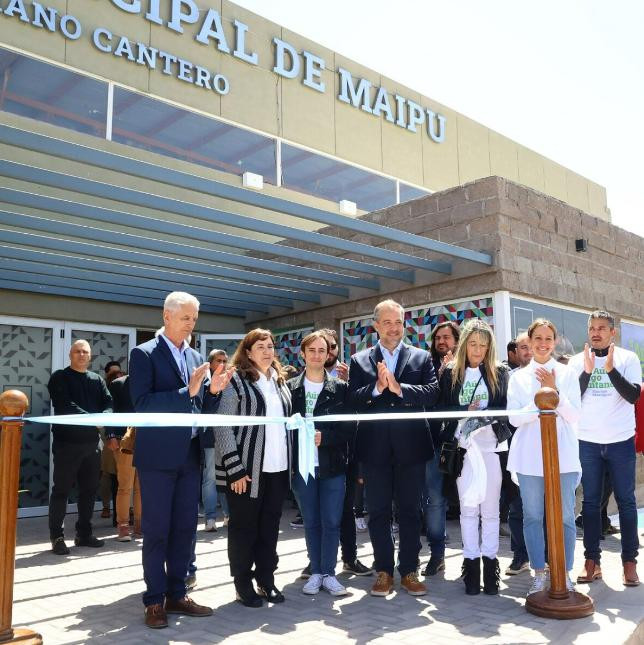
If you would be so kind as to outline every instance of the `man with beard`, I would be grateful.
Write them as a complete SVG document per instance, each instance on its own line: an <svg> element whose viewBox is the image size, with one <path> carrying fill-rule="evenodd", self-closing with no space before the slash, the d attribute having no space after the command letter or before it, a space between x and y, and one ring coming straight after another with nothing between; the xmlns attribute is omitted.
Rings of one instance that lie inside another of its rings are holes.
<svg viewBox="0 0 644 645"><path fill-rule="evenodd" d="M432 356L432 362L438 379L446 364L453 359L453 354L457 346L460 335L460 331L458 325L452 321L445 321L436 325L432 332L430 352Z"/></svg>
<svg viewBox="0 0 644 645"><path fill-rule="evenodd" d="M600 559L601 520L600 511L605 468L609 471L619 512L623 570L623 582L625 586L637 586L639 582L636 566L639 544L637 529L637 510L634 491L636 460L634 441L635 428L634 405L640 396L641 370L639 359L635 353L615 346L614 340L616 333L613 317L606 311L596 310L589 316L588 331L590 343L585 345L583 352L573 357L569 364L578 373L582 395L582 407L578 433L584 499L582 508L584 535L585 565L576 581L580 583L588 583L601 578Z"/></svg>
<svg viewBox="0 0 644 645"><path fill-rule="evenodd" d="M434 575L445 568L444 560L447 502L446 498L443 493L443 476L438 467L440 443L441 421L431 421L430 426L435 452L433 457L426 463L425 490L423 508L426 532L430 553L430 559L426 567L423 571L423 576ZM438 377L453 357L460 335L460 331L456 323L452 321L445 321L436 325L432 333L430 351L434 368ZM457 500L453 500L456 507L455 517L459 516Z"/></svg>

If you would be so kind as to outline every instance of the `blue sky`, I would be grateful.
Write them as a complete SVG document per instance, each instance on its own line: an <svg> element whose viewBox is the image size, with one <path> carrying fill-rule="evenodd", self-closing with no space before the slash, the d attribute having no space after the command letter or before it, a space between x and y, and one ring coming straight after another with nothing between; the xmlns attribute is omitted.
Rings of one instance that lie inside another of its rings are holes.
<svg viewBox="0 0 644 645"><path fill-rule="evenodd" d="M644 174L640 160L644 152L644 39L639 32L644 24L644 2L633 0L545 0L530 2L511 0L458 0L438 2L431 0L326 0L322 3L305 0L234 0L236 3L386 75L470 117L606 187L613 223L644 236Z"/></svg>

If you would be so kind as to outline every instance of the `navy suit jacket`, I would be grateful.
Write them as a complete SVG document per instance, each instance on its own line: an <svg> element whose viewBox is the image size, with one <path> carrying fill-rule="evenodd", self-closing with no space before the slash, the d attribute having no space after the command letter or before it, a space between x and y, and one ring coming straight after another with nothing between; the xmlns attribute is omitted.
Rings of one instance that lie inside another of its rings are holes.
<svg viewBox="0 0 644 645"><path fill-rule="evenodd" d="M370 413L399 411L406 412L417 412L432 408L438 400L439 390L430 353L407 345L402 345L394 375L401 386L402 398L385 389L379 396L373 396L374 387L377 381L377 363L383 360L381 348L377 345L358 353L351 358L349 376L350 405L358 412ZM381 421L359 422L357 436L357 461L370 464L389 464L406 465L426 461L432 457L434 452L428 421L424 420L402 421Z"/></svg>
<svg viewBox="0 0 644 645"><path fill-rule="evenodd" d="M211 413L216 409L219 397L211 395L209 391L210 380L207 376L199 393L191 398L176 362L165 340L158 337L134 348L130 353L129 372L130 393L136 412L199 413ZM134 458L134 465L141 470L173 470L185 463L189 451L192 431L190 427L141 427L137 428ZM186 361L189 375L195 367L203 363L202 357L194 350L190 348L186 352Z"/></svg>

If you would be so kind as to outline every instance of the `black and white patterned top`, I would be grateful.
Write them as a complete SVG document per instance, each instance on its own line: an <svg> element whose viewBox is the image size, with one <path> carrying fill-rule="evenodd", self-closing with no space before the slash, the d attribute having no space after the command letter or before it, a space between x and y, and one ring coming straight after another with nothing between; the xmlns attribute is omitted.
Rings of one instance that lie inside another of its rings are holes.
<svg viewBox="0 0 644 645"><path fill-rule="evenodd" d="M265 425L214 427L215 446L216 485L224 488L247 475L251 478L250 495L253 499L258 497L260 476L264 454L265 432ZM259 389L255 384L235 373L227 387L222 393L218 410L219 414L251 416L265 416L266 403ZM291 416L291 392L285 385L277 385L277 391L282 401L284 416ZM291 462L291 441L290 434L286 429L289 471Z"/></svg>

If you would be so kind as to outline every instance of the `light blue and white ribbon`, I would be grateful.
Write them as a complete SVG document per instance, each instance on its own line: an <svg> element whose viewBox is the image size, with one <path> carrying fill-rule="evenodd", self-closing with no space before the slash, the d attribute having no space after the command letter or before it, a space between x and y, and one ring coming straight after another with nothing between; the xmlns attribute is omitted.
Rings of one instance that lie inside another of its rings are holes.
<svg viewBox="0 0 644 645"><path fill-rule="evenodd" d="M425 419L437 420L481 417L481 411L464 411L426 412L403 412L338 414L304 418L298 413L289 417L270 417L210 414L170 413L105 413L28 417L4 417L4 421L15 420L42 424L106 427L190 427L196 426L207 427L230 427L263 425L269 423L283 423L289 429L298 432L298 450L299 472L306 483L309 476L315 477L315 424L333 422L399 421ZM539 412L537 410L527 411L513 410L485 410L485 417L529 416Z"/></svg>

